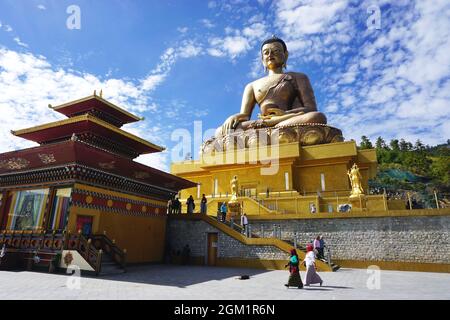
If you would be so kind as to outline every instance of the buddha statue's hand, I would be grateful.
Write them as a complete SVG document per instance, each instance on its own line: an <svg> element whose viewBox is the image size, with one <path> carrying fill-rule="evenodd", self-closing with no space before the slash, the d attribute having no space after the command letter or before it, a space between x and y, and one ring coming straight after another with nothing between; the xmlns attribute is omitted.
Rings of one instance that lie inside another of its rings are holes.
<svg viewBox="0 0 450 320"><path fill-rule="evenodd" d="M228 118L227 119L222 126L222 134L225 135L236 128L239 123L243 121L248 120L249 117L247 115L239 113L231 116Z"/></svg>

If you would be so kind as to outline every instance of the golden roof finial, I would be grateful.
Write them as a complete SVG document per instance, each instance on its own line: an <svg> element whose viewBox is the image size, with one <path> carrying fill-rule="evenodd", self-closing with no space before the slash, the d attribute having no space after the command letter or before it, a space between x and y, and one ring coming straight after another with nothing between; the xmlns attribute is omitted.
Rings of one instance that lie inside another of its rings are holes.
<svg viewBox="0 0 450 320"><path fill-rule="evenodd" d="M96 96L96 91L95 89L93 95Z"/></svg>
<svg viewBox="0 0 450 320"><path fill-rule="evenodd" d="M100 98L102 98L102 88L100 91Z"/></svg>

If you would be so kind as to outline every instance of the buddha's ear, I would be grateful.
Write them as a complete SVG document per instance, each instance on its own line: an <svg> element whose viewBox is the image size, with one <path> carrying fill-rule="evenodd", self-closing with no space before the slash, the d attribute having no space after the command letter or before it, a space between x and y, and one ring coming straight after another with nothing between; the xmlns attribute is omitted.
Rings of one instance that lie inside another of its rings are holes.
<svg viewBox="0 0 450 320"><path fill-rule="evenodd" d="M287 64L287 59L288 61L289 54L288 50L286 50L285 53L285 64Z"/></svg>

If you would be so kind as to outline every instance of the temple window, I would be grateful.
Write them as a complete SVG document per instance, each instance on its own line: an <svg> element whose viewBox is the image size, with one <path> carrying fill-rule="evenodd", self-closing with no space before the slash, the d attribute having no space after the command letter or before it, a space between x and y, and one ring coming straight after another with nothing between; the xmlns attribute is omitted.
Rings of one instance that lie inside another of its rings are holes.
<svg viewBox="0 0 450 320"><path fill-rule="evenodd" d="M66 226L68 218L70 203L70 199L72 188L60 188L56 190L55 198L54 197L51 211L48 228L54 230L63 230Z"/></svg>
<svg viewBox="0 0 450 320"><path fill-rule="evenodd" d="M41 228L49 195L49 189L36 189L34 190L28 190L14 191L10 192L9 197L11 197L9 208L7 208L8 218L7 229L14 230L37 230Z"/></svg>

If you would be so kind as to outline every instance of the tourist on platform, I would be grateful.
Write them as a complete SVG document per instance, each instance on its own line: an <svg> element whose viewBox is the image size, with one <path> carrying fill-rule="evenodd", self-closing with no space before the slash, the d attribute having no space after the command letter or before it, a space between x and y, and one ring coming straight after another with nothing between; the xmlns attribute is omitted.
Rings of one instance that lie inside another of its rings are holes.
<svg viewBox="0 0 450 320"><path fill-rule="evenodd" d="M290 252L291 255L288 264L285 265L285 268L289 266L289 270L290 274L289 276L288 283L284 285L289 288L290 286L295 287L299 289L303 288L303 284L300 276L299 269L299 259L297 253L295 249L292 249Z"/></svg>
<svg viewBox="0 0 450 320"><path fill-rule="evenodd" d="M247 235L248 229L247 231L248 225L248 219L245 213L241 216L241 222L242 230L243 234Z"/></svg>
<svg viewBox="0 0 450 320"><path fill-rule="evenodd" d="M207 214L207 200L205 194L203 194L201 201L201 211L200 209L201 214Z"/></svg>
<svg viewBox="0 0 450 320"><path fill-rule="evenodd" d="M172 205L173 207L173 213L177 214L181 214L181 203L178 198L179 197L176 197Z"/></svg>
<svg viewBox="0 0 450 320"><path fill-rule="evenodd" d="M189 198L188 198L186 203L187 207L187 212L188 214L192 214L194 212L195 206L194 200L192 195L190 195Z"/></svg>
<svg viewBox="0 0 450 320"><path fill-rule="evenodd" d="M313 242L313 247L314 251L318 258L320 258L321 247L320 244L320 237L319 234Z"/></svg>
<svg viewBox="0 0 450 320"><path fill-rule="evenodd" d="M316 214L316 208L315 204L311 203L310 206L310 213L314 214L315 212Z"/></svg>
<svg viewBox="0 0 450 320"><path fill-rule="evenodd" d="M307 248L307 252L304 260L303 261L306 267L306 274L304 284L305 282L305 286L310 286L308 285L319 283L321 287L323 282L323 281L317 273L316 270L315 255L313 251L314 250L312 245L308 243Z"/></svg>
<svg viewBox="0 0 450 320"><path fill-rule="evenodd" d="M226 221L227 207L227 203L225 202L223 202L220 208L221 216L221 221L224 222Z"/></svg>
<svg viewBox="0 0 450 320"><path fill-rule="evenodd" d="M167 205L167 214L173 214L173 200L171 199L169 199Z"/></svg>

